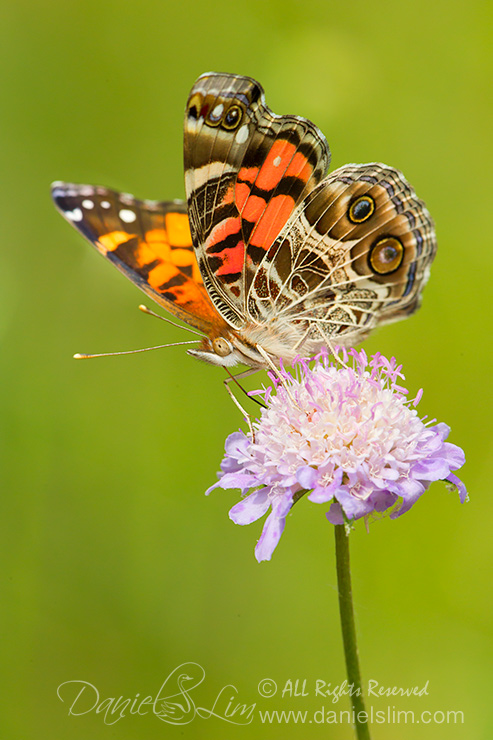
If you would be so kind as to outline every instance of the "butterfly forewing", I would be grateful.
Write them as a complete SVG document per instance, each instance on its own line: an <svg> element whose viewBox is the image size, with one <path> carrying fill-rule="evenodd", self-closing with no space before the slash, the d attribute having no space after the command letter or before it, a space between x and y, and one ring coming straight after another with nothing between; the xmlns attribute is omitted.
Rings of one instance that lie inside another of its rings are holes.
<svg viewBox="0 0 493 740"><path fill-rule="evenodd" d="M258 266L298 205L326 173L330 160L328 145L318 128L305 119L294 116L277 116L266 107L262 87L250 78L231 75L208 74L199 78L192 89L187 106L185 122L185 163L186 187L192 233L203 278L210 295L219 311L233 326L242 327L247 319L247 293Z"/></svg>
<svg viewBox="0 0 493 740"><path fill-rule="evenodd" d="M203 286L191 239L186 205L183 201L165 202L141 201L130 196L104 188L96 188L92 186L54 183L52 193L56 206L69 222L81 232L98 250L148 295L175 315L198 329L208 331L218 318Z"/></svg>

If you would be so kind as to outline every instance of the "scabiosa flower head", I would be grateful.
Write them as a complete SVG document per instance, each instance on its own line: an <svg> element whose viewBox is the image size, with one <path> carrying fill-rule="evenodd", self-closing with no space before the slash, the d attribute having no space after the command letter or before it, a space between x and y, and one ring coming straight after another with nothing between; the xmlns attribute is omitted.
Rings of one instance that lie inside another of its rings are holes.
<svg viewBox="0 0 493 740"><path fill-rule="evenodd" d="M389 361L378 352L369 359L364 351L350 350L353 367L339 365L324 352L315 357L311 368L306 360L298 358L293 365L295 376L281 368L278 378L271 374L272 387L254 393L261 394L266 405L259 420L254 423L254 440L239 430L228 437L218 482L207 493L216 488L241 488L243 499L230 510L230 517L236 524L248 524L260 518L271 508L255 551L257 561L269 560L283 532L286 517L294 502L308 490L308 500L320 504L331 504L326 518L335 525L389 510L392 519L408 511L434 480L446 480L458 490L462 503L466 498L466 488L452 472L466 462L462 449L445 441L451 429L443 423L433 424L420 419L415 408L421 399L422 391L411 401L407 400L408 391L398 383L404 377L394 358ZM343 349L344 364L348 361L348 353Z"/></svg>

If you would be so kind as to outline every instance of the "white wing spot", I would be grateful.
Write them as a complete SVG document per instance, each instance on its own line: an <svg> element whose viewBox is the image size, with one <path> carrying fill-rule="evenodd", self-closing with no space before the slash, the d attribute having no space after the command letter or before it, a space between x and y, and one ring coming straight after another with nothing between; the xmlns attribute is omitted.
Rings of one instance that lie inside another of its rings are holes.
<svg viewBox="0 0 493 740"><path fill-rule="evenodd" d="M131 223L135 221L137 217L136 216L135 212L132 211L128 209L122 209L119 211L119 215L122 221L126 223Z"/></svg>
<svg viewBox="0 0 493 740"><path fill-rule="evenodd" d="M186 171L185 176L187 190L191 191L197 189L209 181L211 178L220 177L226 173L235 172L237 171L234 166L220 162L214 162L195 169Z"/></svg>
<svg viewBox="0 0 493 740"><path fill-rule="evenodd" d="M103 200L100 204L102 208L107 209L109 209L111 206L110 202Z"/></svg>
<svg viewBox="0 0 493 740"><path fill-rule="evenodd" d="M221 116L224 110L224 106L223 104L219 104L212 110L212 115L215 119L219 119Z"/></svg>
<svg viewBox="0 0 493 740"><path fill-rule="evenodd" d="M82 220L83 218L83 214L81 209L80 208L76 208L72 211L67 211L66 210L65 215L69 220L77 222Z"/></svg>
<svg viewBox="0 0 493 740"><path fill-rule="evenodd" d="M94 203L92 200L88 199L84 199L82 202L82 206L86 209L90 210L94 208Z"/></svg>
<svg viewBox="0 0 493 740"><path fill-rule="evenodd" d="M280 156L278 156L273 160L273 164L276 168L277 167L281 164L281 160L282 161Z"/></svg>
<svg viewBox="0 0 493 740"><path fill-rule="evenodd" d="M239 144L242 144L246 142L248 138L249 134L249 130L248 125L244 124L245 125L241 126L237 133L235 137L235 141Z"/></svg>

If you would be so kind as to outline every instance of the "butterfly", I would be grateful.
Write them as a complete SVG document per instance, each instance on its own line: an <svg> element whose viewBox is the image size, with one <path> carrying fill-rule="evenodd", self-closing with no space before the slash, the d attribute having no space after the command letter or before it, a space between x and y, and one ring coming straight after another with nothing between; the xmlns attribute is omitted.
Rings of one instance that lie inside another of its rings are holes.
<svg viewBox="0 0 493 740"><path fill-rule="evenodd" d="M266 106L262 86L252 78L229 74L207 73L198 78L189 94L184 121L184 156L186 199L164 202L142 200L102 187L53 183L52 196L59 211L90 243L152 299L204 336L197 348L187 350L193 357L227 367L242 363L257 369L291 361L298 355L311 356L324 347L351 346L362 341L376 327L408 316L418 308L436 249L435 227L426 207L399 171L380 163L346 165L327 175L331 154L323 133L305 117L275 114Z"/></svg>

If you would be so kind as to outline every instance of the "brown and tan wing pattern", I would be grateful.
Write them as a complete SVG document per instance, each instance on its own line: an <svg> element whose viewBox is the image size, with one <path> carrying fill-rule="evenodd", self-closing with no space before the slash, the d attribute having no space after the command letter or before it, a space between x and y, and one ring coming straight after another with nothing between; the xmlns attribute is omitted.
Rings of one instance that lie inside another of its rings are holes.
<svg viewBox="0 0 493 740"><path fill-rule="evenodd" d="M150 297L180 319L201 330L210 333L211 326L222 322L208 297L201 278L192 244L186 205L183 201L164 202L142 201L106 188L57 182L52 185L52 196L59 211L93 246Z"/></svg>
<svg viewBox="0 0 493 740"><path fill-rule="evenodd" d="M201 273L210 297L222 316L235 328L243 327L247 318L247 293L259 265L296 208L326 174L330 160L330 154L324 135L310 121L296 116L277 116L265 105L262 87L254 79L234 75L209 73L198 78L191 91L187 105L184 132L184 150L186 189L191 230Z"/></svg>
<svg viewBox="0 0 493 740"><path fill-rule="evenodd" d="M273 323L279 328L290 326L299 346L312 349L328 338L336 343L349 345L360 341L377 325L406 317L416 309L436 251L436 240L433 222L425 206L399 171L379 163L344 166L325 178L306 198L293 215L260 264L249 290L248 313L253 321L260 324Z"/></svg>

